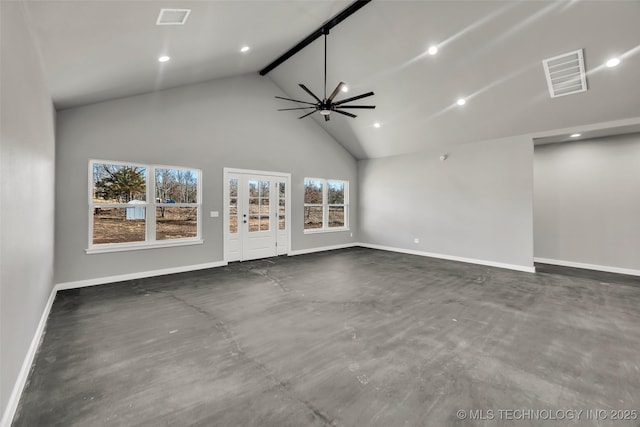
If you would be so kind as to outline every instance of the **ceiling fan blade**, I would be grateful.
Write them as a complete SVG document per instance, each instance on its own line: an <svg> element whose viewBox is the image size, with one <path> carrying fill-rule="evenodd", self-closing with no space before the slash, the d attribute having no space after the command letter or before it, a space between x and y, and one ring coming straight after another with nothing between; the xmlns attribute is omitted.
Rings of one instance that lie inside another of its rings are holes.
<svg viewBox="0 0 640 427"><path fill-rule="evenodd" d="M278 109L277 111L297 110L306 109L314 108L315 109L317 107L311 106L309 107L302 107L290 108Z"/></svg>
<svg viewBox="0 0 640 427"><path fill-rule="evenodd" d="M374 95L374 92L369 92L367 93L349 98L336 102L332 103L335 105L340 105L348 102L353 101L367 97Z"/></svg>
<svg viewBox="0 0 640 427"><path fill-rule="evenodd" d="M305 101L298 100L287 98L282 97L278 96L275 96L275 98L291 101L301 103L313 105L315 105L315 103L313 103Z"/></svg>
<svg viewBox="0 0 640 427"><path fill-rule="evenodd" d="M329 121L330 119L330 115L326 115L324 116L325 120L325 121Z"/></svg>
<svg viewBox="0 0 640 427"><path fill-rule="evenodd" d="M338 105L340 106L335 106L335 108L347 108L366 109L373 109L377 108L375 106L367 105L350 105L352 106L346 105Z"/></svg>
<svg viewBox="0 0 640 427"><path fill-rule="evenodd" d="M333 100L341 90L342 88L345 84L344 82L340 82L331 94L328 99L329 101L333 101Z"/></svg>
<svg viewBox="0 0 640 427"><path fill-rule="evenodd" d="M299 84L299 86L315 99L320 103L322 102L319 98L308 89L305 85L301 84Z"/></svg>
<svg viewBox="0 0 640 427"><path fill-rule="evenodd" d="M312 111L298 118L300 119L304 118L316 112L314 111L316 110Z"/></svg>
<svg viewBox="0 0 640 427"><path fill-rule="evenodd" d="M353 114L346 112L338 110L334 110L334 112L348 116L354 118L358 117L357 116Z"/></svg>

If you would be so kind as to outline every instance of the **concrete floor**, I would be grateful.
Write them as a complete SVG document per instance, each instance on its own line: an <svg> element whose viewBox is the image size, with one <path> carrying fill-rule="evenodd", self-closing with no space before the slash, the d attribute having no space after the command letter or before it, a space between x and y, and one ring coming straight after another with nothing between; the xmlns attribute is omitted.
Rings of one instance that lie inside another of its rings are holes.
<svg viewBox="0 0 640 427"><path fill-rule="evenodd" d="M609 410L640 410L640 279L632 277L540 266L538 275L361 248L337 251L232 264L228 267L61 292L55 300L42 344L13 425L17 426L188 425L217 426L308 426L591 425L640 426L640 420L611 421L613 415L633 418L633 414ZM546 410L586 411L548 414ZM556 419L572 415L572 421Z"/></svg>

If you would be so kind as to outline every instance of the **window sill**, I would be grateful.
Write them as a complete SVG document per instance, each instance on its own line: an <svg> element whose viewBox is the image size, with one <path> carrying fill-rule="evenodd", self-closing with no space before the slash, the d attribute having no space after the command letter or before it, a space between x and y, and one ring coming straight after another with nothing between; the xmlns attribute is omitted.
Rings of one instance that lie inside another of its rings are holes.
<svg viewBox="0 0 640 427"><path fill-rule="evenodd" d="M195 245L203 244L205 242L201 239L196 239L182 240L178 241L171 241L148 243L122 244L107 244L85 249L86 254L94 254L116 252L130 251L139 250L161 248Z"/></svg>
<svg viewBox="0 0 640 427"><path fill-rule="evenodd" d="M317 229L310 229L304 230L304 234L320 234L325 233L340 232L344 232L349 231L351 230L347 227L342 227L338 228Z"/></svg>

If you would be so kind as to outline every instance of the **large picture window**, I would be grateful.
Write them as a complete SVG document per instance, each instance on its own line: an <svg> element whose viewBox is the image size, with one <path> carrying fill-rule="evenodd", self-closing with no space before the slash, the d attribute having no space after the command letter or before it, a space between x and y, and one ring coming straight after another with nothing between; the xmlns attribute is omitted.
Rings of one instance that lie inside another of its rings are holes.
<svg viewBox="0 0 640 427"><path fill-rule="evenodd" d="M304 183L305 192L304 199L304 228L305 232L339 231L348 229L348 181L313 178L305 178Z"/></svg>
<svg viewBox="0 0 640 427"><path fill-rule="evenodd" d="M132 164L119 162L91 160L89 167L90 180L89 185L89 253L183 244L201 243L201 193L200 188L201 170L178 167Z"/></svg>

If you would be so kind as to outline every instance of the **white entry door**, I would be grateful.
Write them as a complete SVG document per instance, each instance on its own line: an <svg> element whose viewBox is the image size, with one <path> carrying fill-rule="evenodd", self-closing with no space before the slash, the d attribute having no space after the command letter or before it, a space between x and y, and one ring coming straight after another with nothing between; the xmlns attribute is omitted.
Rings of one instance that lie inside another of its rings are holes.
<svg viewBox="0 0 640 427"><path fill-rule="evenodd" d="M289 176L285 174L233 170L225 169L225 258L226 262L237 261L243 261L274 256L287 253L289 245Z"/></svg>

